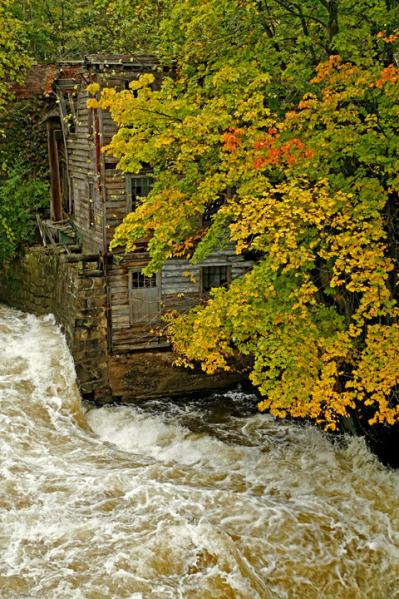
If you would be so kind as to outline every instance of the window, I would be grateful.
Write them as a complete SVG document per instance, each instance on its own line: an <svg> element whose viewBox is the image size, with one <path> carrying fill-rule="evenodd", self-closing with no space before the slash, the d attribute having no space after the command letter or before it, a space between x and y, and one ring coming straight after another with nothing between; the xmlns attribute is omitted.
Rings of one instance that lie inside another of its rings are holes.
<svg viewBox="0 0 399 599"><path fill-rule="evenodd" d="M146 197L149 193L153 185L153 177L146 175L141 176L128 176L127 179L128 211L134 211L138 204L138 199Z"/></svg>
<svg viewBox="0 0 399 599"><path fill-rule="evenodd" d="M139 271L132 271L131 274L131 288L134 289L151 288L156 287L157 283L156 279L156 275L147 276L143 274Z"/></svg>
<svg viewBox="0 0 399 599"><path fill-rule="evenodd" d="M230 283L231 279L231 267L228 265L219 265L215 266L207 266L202 268L202 292L209 292L212 288L226 286Z"/></svg>

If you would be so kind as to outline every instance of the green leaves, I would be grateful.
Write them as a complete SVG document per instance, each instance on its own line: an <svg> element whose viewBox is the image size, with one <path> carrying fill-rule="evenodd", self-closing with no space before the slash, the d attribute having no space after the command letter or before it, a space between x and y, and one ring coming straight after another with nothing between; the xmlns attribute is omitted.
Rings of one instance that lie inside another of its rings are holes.
<svg viewBox="0 0 399 599"><path fill-rule="evenodd" d="M21 83L24 74L30 62L27 56L25 44L25 34L22 22L13 16L13 0L1 0L0 5L0 106L0 118L7 103L11 99L13 86L17 83Z"/></svg>
<svg viewBox="0 0 399 599"><path fill-rule="evenodd" d="M28 171L21 166L17 166L9 172L7 177L0 186L0 264L4 259L12 256L20 243L34 241L36 225L35 214L38 210L48 208L48 184L40 180L31 179Z"/></svg>

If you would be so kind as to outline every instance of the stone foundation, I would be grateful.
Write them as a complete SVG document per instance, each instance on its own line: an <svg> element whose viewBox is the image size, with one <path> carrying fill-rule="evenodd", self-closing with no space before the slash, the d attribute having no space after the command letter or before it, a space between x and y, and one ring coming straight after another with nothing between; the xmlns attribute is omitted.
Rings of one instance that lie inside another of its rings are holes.
<svg viewBox="0 0 399 599"><path fill-rule="evenodd" d="M83 395L98 395L104 398L112 396L108 381L107 364L107 331L105 282L103 277L94 278L82 276L79 263L68 263L65 254L60 254L56 248L44 248L40 246L34 246L26 253L19 256L13 261L5 264L0 274L0 301L22 310L39 315L52 313L64 331L68 345L74 358L79 386Z"/></svg>
<svg viewBox="0 0 399 599"><path fill-rule="evenodd" d="M236 374L224 374L209 376L198 370L193 370L172 366L176 356L170 351L149 351L109 356L108 367L109 383L114 397L120 401L127 402L132 399L146 399L156 397L190 395L201 392L209 392L229 387L242 380L242 375Z"/></svg>
<svg viewBox="0 0 399 599"><path fill-rule="evenodd" d="M81 264L68 262L68 257L60 252L59 248L34 246L11 262L5 264L0 272L0 301L22 310L38 315L53 314L65 333L67 341L75 362L79 387L83 396L102 404L117 400L127 402L131 400L189 394L225 388L242 379L240 374L208 376L199 371L173 367L174 355L168 350L139 351L118 355L111 355L108 351L107 335L108 331L106 290L105 279L96 272L90 277L90 269L82 269Z"/></svg>

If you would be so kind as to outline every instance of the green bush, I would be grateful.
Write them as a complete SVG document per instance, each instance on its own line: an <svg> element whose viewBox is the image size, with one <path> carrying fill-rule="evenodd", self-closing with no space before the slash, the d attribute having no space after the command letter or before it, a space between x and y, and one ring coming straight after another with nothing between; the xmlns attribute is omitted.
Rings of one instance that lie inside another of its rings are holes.
<svg viewBox="0 0 399 599"><path fill-rule="evenodd" d="M7 175L0 183L0 263L6 258L11 257L15 252L20 244L34 241L36 224L35 215L38 211L41 211L48 207L49 201L48 183L40 179L33 179L27 168L18 165L9 171Z"/></svg>

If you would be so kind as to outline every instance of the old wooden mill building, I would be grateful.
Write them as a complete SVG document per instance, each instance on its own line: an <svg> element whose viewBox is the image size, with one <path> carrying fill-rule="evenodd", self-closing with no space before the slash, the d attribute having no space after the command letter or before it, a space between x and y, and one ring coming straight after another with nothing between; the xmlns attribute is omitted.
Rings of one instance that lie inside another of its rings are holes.
<svg viewBox="0 0 399 599"><path fill-rule="evenodd" d="M140 272L148 260L145 244L132 254L110 253L109 247L115 228L134 207L136 198L146 196L151 189L152 179L150 172L137 175L125 174L118 170L116 159L101 152L101 147L110 142L116 131L116 126L108 112L87 107L88 94L86 90L88 84L94 82L118 89L129 89L128 84L142 73L154 70L156 66L151 56L89 56L83 61L59 64L51 82L50 106L45 117L48 139L51 193L50 219L38 222L44 244L64 244L70 261L80 261L82 275L101 278L104 284L107 353L109 357L125 355L125 365L129 355L140 353L149 358L167 350L168 345L165 339L154 333L163 312L172 309L182 311L197 303L213 287L224 285L250 268L251 263L236 255L233 247L214 254L203 262L193 267L186 259L172 259L154 276L145 276Z"/></svg>

